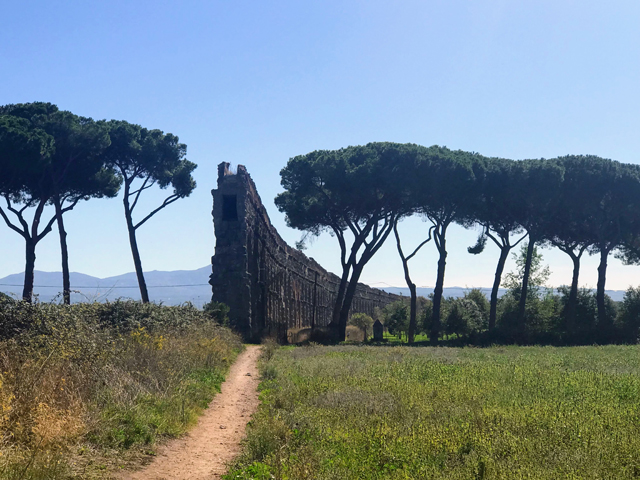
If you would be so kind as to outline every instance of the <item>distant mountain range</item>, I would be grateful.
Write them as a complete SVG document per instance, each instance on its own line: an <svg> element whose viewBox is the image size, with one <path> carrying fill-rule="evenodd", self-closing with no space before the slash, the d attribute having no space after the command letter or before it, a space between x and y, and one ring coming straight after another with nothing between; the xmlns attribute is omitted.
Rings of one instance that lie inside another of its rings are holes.
<svg viewBox="0 0 640 480"><path fill-rule="evenodd" d="M468 292L472 288L462 287L448 287L443 289L443 296L457 298L464 296L465 292ZM410 296L409 288L391 287L383 287L382 289L387 292L405 296ZM618 290L605 290L606 294L610 296L615 301L622 301L625 292ZM435 290L432 288L416 288L418 296L428 297ZM485 287L479 289L489 298L491 293L491 288L483 288ZM499 291L499 297L506 293L506 289L501 288Z"/></svg>
<svg viewBox="0 0 640 480"><path fill-rule="evenodd" d="M211 300L212 290L208 283L211 272L211 266L206 266L196 270L164 271L155 271L145 272L145 277L151 301L160 302L169 305L177 305L189 301L200 307ZM72 302L93 301L111 301L119 298L140 299L140 293L135 272L106 278L99 278L80 273L72 272L70 278L72 289ZM62 289L62 272L51 272L35 271L34 291L41 301L47 302L60 297ZM14 274L0 279L0 291L17 298L21 298L24 279L24 273Z"/></svg>
<svg viewBox="0 0 640 480"><path fill-rule="evenodd" d="M169 305L178 305L188 301L199 307L210 301L212 293L211 287L208 283L211 272L211 266L206 266L196 270L156 271L145 272L145 276L151 300ZM103 279L80 273L72 272L70 276L72 288L72 302L93 301L112 301L119 298L139 300L140 296L136 274L132 272ZM62 273L35 271L34 291L42 302L47 302L61 297L62 285ZM21 298L24 273L10 275L0 279L0 291L16 298ZM443 296L457 298L462 296L471 288L455 287L446 287ZM397 287L383 287L383 291L409 297L409 289ZM615 302L623 299L624 291L608 290L606 292ZM433 292L433 288L417 288L418 296L428 297ZM488 298L490 294L491 288L480 288ZM503 295L507 289L500 289L499 296Z"/></svg>

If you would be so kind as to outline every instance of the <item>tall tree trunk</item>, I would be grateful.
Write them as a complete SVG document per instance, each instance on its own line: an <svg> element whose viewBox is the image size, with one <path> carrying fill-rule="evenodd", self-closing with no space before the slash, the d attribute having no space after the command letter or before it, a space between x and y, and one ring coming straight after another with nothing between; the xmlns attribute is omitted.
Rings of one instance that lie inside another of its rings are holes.
<svg viewBox="0 0 640 480"><path fill-rule="evenodd" d="M501 249L500 255L495 274L495 276L490 299L490 310L489 325L488 327L490 331L495 328L497 315L497 305L499 289L501 282L501 276L503 272L506 261L507 261L509 252L511 248L510 246L503 246Z"/></svg>
<svg viewBox="0 0 640 480"><path fill-rule="evenodd" d="M525 320L526 302L528 291L528 286L531 267L533 251L535 246L535 242L531 235L529 237L529 241L523 276L521 294L519 301L519 305L518 320L520 325L523 326L525 325Z"/></svg>
<svg viewBox="0 0 640 480"><path fill-rule="evenodd" d="M408 333L408 343L413 345L417 326L417 296L416 285L412 282L408 282L411 297L410 298L410 317Z"/></svg>
<svg viewBox="0 0 640 480"><path fill-rule="evenodd" d="M25 254L26 259L25 266L25 272L22 299L25 301L31 303L32 301L34 282L34 275L36 255L35 253L36 243L32 238L25 238Z"/></svg>
<svg viewBox="0 0 640 480"><path fill-rule="evenodd" d="M598 316L598 327L605 336L610 332L607 331L610 323L607 318L605 300L605 290L606 276L607 262L609 251L609 249L602 248L600 251L600 263L598 267L597 294L596 292Z"/></svg>
<svg viewBox="0 0 640 480"><path fill-rule="evenodd" d="M417 307L417 293L416 286L411 279L408 264L408 260L404 255L401 248L399 235L398 235L396 230L397 246L403 266L405 280L410 292L410 318L408 332L408 343L413 344L417 325L416 326Z"/></svg>
<svg viewBox="0 0 640 480"><path fill-rule="evenodd" d="M433 303L432 322L430 336L430 341L431 345L437 345L441 326L440 317L441 304L443 292L444 281L447 253L445 236L446 228L441 231L438 248L439 256L436 285L435 284Z"/></svg>
<svg viewBox="0 0 640 480"><path fill-rule="evenodd" d="M416 322L417 318L417 296L416 285L412 282L408 265L409 260L427 243L431 240L431 228L429 231L429 237L420 244L409 256L405 256L401 244L400 236L397 229L397 219L394 225L394 231L396 238L396 244L398 252L402 262L405 280L410 292L410 317L408 333L408 343L410 344L414 343L415 335L417 328Z"/></svg>
<svg viewBox="0 0 640 480"><path fill-rule="evenodd" d="M340 320L340 314L344 302L344 298L345 292L348 282L348 278L351 268L350 264L343 267L343 271L340 282L338 291L337 293L333 311L332 322L334 325L339 326Z"/></svg>
<svg viewBox="0 0 640 480"><path fill-rule="evenodd" d="M355 295L360 275L363 269L364 265L355 265L352 271L352 274L345 292L339 319L338 330L339 339L343 341L346 339L346 329L349 313L353 299Z"/></svg>
<svg viewBox="0 0 640 480"><path fill-rule="evenodd" d="M67 235L64 225L61 202L59 197L54 197L54 202L57 226L58 226L59 236L61 251L63 286L63 300L64 304L68 305L71 303L70 298L70 276L68 258L68 248L66 239Z"/></svg>
<svg viewBox="0 0 640 480"><path fill-rule="evenodd" d="M565 321L566 323L566 329L570 331L575 327L575 316L578 292L578 288L580 264L580 256L576 255L572 252L571 253L567 252L573 261L573 268L572 281L568 301L566 307Z"/></svg>
<svg viewBox="0 0 640 480"><path fill-rule="evenodd" d="M141 294L142 303L149 303L149 299L148 292L142 266L135 233L135 229L131 215L128 202L127 191L125 191L125 196L124 200L125 208L125 214L131 249L138 282Z"/></svg>

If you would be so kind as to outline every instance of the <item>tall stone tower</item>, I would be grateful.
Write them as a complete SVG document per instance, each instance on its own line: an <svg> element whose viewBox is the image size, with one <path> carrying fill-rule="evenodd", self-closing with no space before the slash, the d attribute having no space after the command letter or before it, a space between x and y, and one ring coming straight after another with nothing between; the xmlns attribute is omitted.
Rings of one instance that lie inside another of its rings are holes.
<svg viewBox="0 0 640 480"><path fill-rule="evenodd" d="M225 303L230 307L229 317L231 325L246 338L252 337L251 312L251 303L247 301L251 296L251 285L248 273L248 265L246 207L248 187L245 168L239 165L237 174L233 174L229 169L230 163L223 162L218 167L217 189L212 190L213 202L213 215L216 241L215 254L212 258L212 274L209 278L213 293L212 300Z"/></svg>

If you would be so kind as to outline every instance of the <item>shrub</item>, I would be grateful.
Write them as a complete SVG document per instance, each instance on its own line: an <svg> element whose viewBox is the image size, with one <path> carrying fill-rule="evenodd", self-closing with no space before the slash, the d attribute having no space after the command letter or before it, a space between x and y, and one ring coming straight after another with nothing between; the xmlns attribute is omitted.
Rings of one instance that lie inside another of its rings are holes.
<svg viewBox="0 0 640 480"><path fill-rule="evenodd" d="M383 308L382 313L384 319L383 323L388 330L390 334L398 336L400 338L404 332L408 332L409 316L409 306L405 300L398 300L387 305Z"/></svg>
<svg viewBox="0 0 640 480"><path fill-rule="evenodd" d="M371 329L374 322L372 317L364 313L355 313L351 315L349 320L349 324L359 328L364 332L364 340L366 341L368 338L368 333Z"/></svg>
<svg viewBox="0 0 640 480"><path fill-rule="evenodd" d="M421 328L422 333L430 334L432 322L433 304L430 299L426 299L423 308L422 308L418 317L418 323ZM441 311L446 302L444 298L441 307Z"/></svg>
<svg viewBox="0 0 640 480"><path fill-rule="evenodd" d="M211 301L207 303L203 306L203 311L208 315L215 321L221 325L229 326L229 320L228 315L229 311L229 307L224 303Z"/></svg>
<svg viewBox="0 0 640 480"><path fill-rule="evenodd" d="M545 289L541 295L528 295L525 312L525 322L524 327L518 324L519 292L508 292L498 301L498 327L504 341L511 342L540 342L547 343L551 341L550 336L557 335L561 324L561 306L559 297L550 289Z"/></svg>
<svg viewBox="0 0 640 480"><path fill-rule="evenodd" d="M489 301L486 296L480 288L474 288L464 294L464 298L471 300L476 304L482 316L483 320L483 328L488 328L488 323L490 311L490 305Z"/></svg>
<svg viewBox="0 0 640 480"><path fill-rule="evenodd" d="M637 288L629 287L625 293L619 309L618 322L626 335L627 338L633 341L637 341L640 328L640 287Z"/></svg>
<svg viewBox="0 0 640 480"><path fill-rule="evenodd" d="M30 471L24 478L35 478L36 472L43 472L41 478L60 478L61 472L70 470L77 451L100 451L107 447L121 451L136 445L153 444L159 435L180 435L190 426L218 389L227 368L242 347L240 339L229 330L218 325L200 310L189 304L171 307L127 301L119 301L105 304L77 304L72 306L18 302L0 303L0 317L15 326L0 344L0 472Z"/></svg>
<svg viewBox="0 0 640 480"><path fill-rule="evenodd" d="M465 296L466 297L455 299L450 301L449 310L444 323L445 332L448 334L456 334L460 336L469 336L478 333L483 329L485 321L483 314L476 302Z"/></svg>

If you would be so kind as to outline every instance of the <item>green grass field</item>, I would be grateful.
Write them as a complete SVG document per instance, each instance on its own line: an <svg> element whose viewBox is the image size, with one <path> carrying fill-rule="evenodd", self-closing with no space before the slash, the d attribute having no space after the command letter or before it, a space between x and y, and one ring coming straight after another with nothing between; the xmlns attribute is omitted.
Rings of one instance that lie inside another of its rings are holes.
<svg viewBox="0 0 640 480"><path fill-rule="evenodd" d="M580 347L500 347L477 349L342 346L338 347L282 347L263 363L262 405L248 429L245 453L227 478L336 479L390 479L569 478L640 478L640 348L632 346Z"/></svg>

